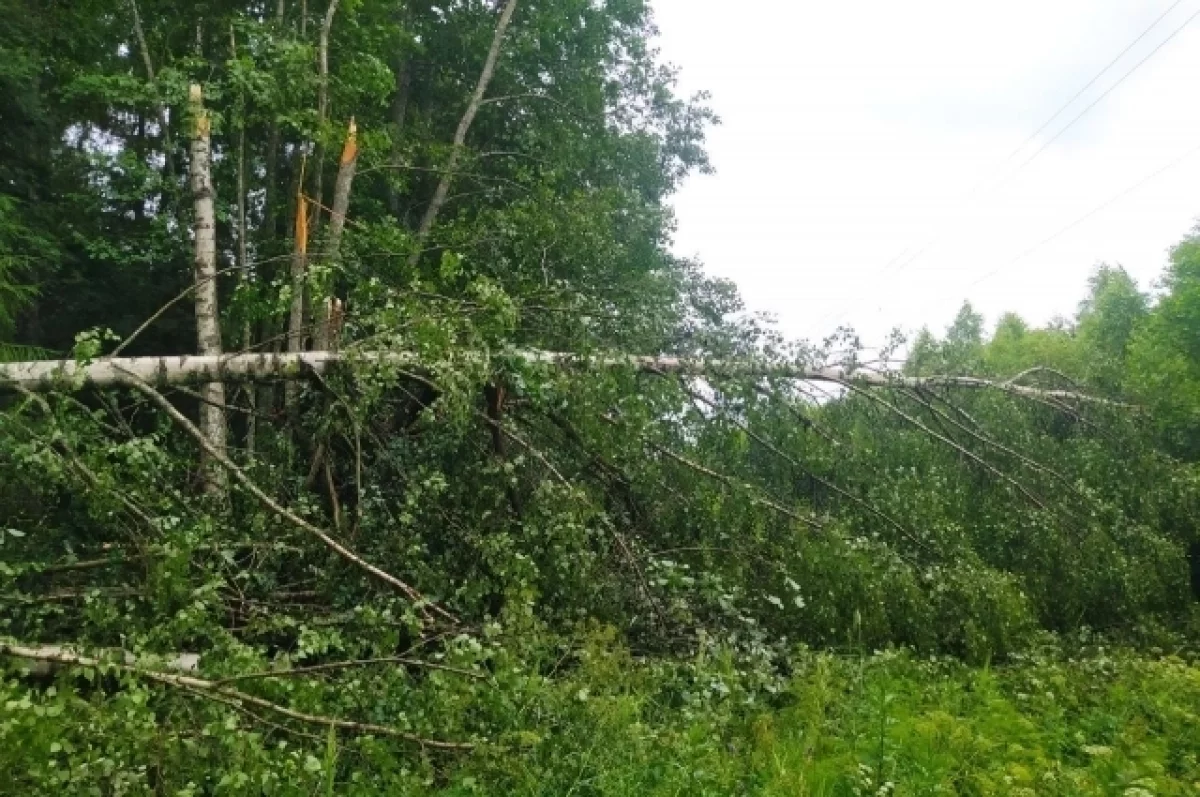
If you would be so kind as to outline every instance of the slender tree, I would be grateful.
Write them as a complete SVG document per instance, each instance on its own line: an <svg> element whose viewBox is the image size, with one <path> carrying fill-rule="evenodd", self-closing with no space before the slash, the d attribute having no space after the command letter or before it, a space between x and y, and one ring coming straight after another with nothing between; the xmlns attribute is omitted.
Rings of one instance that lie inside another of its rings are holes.
<svg viewBox="0 0 1200 797"><path fill-rule="evenodd" d="M190 179L194 202L194 253L195 311L198 353L203 356L218 356L223 353L219 313L216 253L214 191L211 166L211 122L203 101L203 90L199 84L191 84L189 91L189 106L192 122ZM200 430L213 449L223 455L226 449L227 427L225 411L225 387L220 381L201 385ZM208 493L219 494L224 491L226 480L224 471L205 450L201 457L201 469L204 488Z"/></svg>

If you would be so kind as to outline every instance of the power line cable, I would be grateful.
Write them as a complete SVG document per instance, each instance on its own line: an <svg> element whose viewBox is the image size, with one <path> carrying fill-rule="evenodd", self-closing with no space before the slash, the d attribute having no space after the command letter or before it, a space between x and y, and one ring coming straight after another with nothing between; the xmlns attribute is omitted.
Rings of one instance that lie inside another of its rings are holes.
<svg viewBox="0 0 1200 797"><path fill-rule="evenodd" d="M981 284L1043 248L1141 188L1171 169L1180 165L1200 152L1200 143L1106 200L1050 235L1023 251L1019 254L957 290L967 290ZM949 292L942 292L937 298L925 304L926 308L946 297Z"/></svg>
<svg viewBox="0 0 1200 797"><path fill-rule="evenodd" d="M1056 232L1027 249L1010 260L968 284L965 289L974 287L990 279L1003 270L1024 259L1118 202L1171 169L1181 164L1200 151L1200 145L1197 145L1160 168L1092 209Z"/></svg>
<svg viewBox="0 0 1200 797"><path fill-rule="evenodd" d="M1056 141L1068 130L1101 102L1200 15L1200 10L1197 10L1091 103L1086 107L1029 157L992 187L992 192L1004 186ZM1069 99L1004 160L1005 165L1032 142L1056 119L1151 32L1164 19L1184 1L1176 0L1102 69ZM872 279L882 276L896 261L902 261L894 270L898 272L908 267L938 243L942 235L938 235L920 247L912 254L905 258L906 250L895 256L876 272ZM818 322L821 326L831 318L842 317L861 303L860 299L831 314L827 314ZM987 182L982 180L968 194L966 199L971 201Z"/></svg>
<svg viewBox="0 0 1200 797"><path fill-rule="evenodd" d="M1156 54L1194 20L1200 15L1200 10L1197 10L1151 51L1094 100L1028 158L1017 167L1000 185L1004 185L1049 147L1077 122L1094 108L1136 71Z"/></svg>
<svg viewBox="0 0 1200 797"><path fill-rule="evenodd" d="M1177 0L1164 11L1138 36L1068 100L1050 117L1009 155L1007 160L1011 160L1022 150L1033 141L1056 119L1126 55L1143 39L1167 16L1184 1Z"/></svg>

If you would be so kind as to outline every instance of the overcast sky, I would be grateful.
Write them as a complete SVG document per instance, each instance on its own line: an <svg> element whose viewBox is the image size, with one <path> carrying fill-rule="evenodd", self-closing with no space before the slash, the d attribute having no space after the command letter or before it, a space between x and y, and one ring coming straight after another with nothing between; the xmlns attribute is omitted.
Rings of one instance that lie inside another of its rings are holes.
<svg viewBox="0 0 1200 797"><path fill-rule="evenodd" d="M683 91L709 90L722 124L711 133L709 149L717 174L691 178L677 198L677 253L702 259L711 274L735 279L750 309L771 312L790 336L819 339L840 324L852 325L874 344L892 327L943 329L966 298L985 314L989 327L1007 309L1037 323L1074 312L1097 262L1121 263L1147 288L1161 273L1168 249L1200 218L1200 17L1193 21L1026 166L1021 165L1078 114L1198 11L1200 0L1182 0L1147 36L1016 156L1011 153L1167 9L1175 0L861 0L851 3L810 0L760 0L740 5L714 0L654 0L663 57L680 68ZM1048 244L1037 245L1124 191L1176 161L1165 171Z"/></svg>

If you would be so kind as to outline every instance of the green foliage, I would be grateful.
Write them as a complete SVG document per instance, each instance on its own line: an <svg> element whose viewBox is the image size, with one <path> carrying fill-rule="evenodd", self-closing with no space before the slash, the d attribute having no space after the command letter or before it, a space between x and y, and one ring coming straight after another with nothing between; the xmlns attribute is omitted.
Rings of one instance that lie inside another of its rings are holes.
<svg viewBox="0 0 1200 797"><path fill-rule="evenodd" d="M841 656L797 650L790 655L786 672L755 666L755 657L713 644L675 662L636 658L614 641L613 630L598 629L538 650L526 637L519 657L498 657L491 673L498 688L464 690L454 677L381 676L407 695L403 704L384 700L378 713L413 715L421 704L453 706L473 724L488 724L493 735L484 747L465 759L396 754L374 737L290 736L236 711L177 693L161 693L98 671L86 671L39 691L6 679L0 705L0 757L11 787L25 794L58 791L140 794L376 794L437 795L830 794L926 794L944 791L973 794L1188 794L1200 779L1200 669L1178 655L1139 656L1126 649L1101 647L1083 637L1060 641L1045 637L1010 665L971 669L952 659L889 651ZM378 687L378 678L364 671L357 676ZM298 699L312 688L296 684L292 692Z"/></svg>
<svg viewBox="0 0 1200 797"><path fill-rule="evenodd" d="M683 99L653 49L653 19L645 2L522 1L459 159L447 202L427 239L417 233L493 35L497 4L343 0L331 22L327 114L318 111L320 4L215 2L199 11L162 0L138 0L147 52L133 34L132 3L0 1L4 141L0 141L0 342L0 359L51 349L87 362L130 340L132 353L191 353L196 329L186 291L192 279L185 92L202 81L213 129L222 324L227 344L278 350L292 296L291 251L297 193L316 206L303 285L312 312L327 296L345 300L344 370L303 381L286 408L276 386L230 387L231 456L263 493L457 618L439 621L238 484L223 501L199 492L196 445L139 391L93 390L0 398L0 637L94 650L104 663L43 678L6 670L0 727L0 765L23 793L314 794L662 794L1115 793L1183 793L1197 781L1196 667L1149 650L1152 635L1191 645L1200 470L1200 242L1192 236L1174 251L1161 298L1152 303L1120 268L1101 267L1076 318L1036 329L1009 314L988 338L982 317L967 304L943 335L919 334L899 375L992 378L988 390L912 380L869 389L723 372L681 377L631 367L540 364L512 350L663 355L786 366L886 367L900 339L869 364L851 331L817 346L789 342L744 311L735 287L672 255L669 197L688 173L707 171L705 98ZM360 128L358 169L342 249L328 258L327 210L341 133L352 115ZM124 655L156 671L181 651L200 654L199 676L243 689L249 700L138 675ZM473 753L445 753L385 734L333 729L331 718L476 746ZM1054 649L1083 628L1141 643L1142 653ZM372 351L412 352L412 367L380 362ZM193 415L197 394L181 389L168 399ZM247 181L245 231L237 221L239 174ZM1014 385L1068 392L1021 396Z"/></svg>

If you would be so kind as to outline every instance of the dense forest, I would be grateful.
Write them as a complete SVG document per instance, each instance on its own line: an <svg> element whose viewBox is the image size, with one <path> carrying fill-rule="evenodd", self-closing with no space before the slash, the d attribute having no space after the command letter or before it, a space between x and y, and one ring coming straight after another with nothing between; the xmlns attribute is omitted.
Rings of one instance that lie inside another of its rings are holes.
<svg viewBox="0 0 1200 797"><path fill-rule="evenodd" d="M708 171L703 138L716 119L702 97L684 98L655 50L652 12L644 0L108 0L0 0L0 722L0 793L121 795L502 794L1195 794L1200 776L1200 233L1182 238L1152 293L1117 266L1098 266L1076 315L1039 329L1010 314L989 327L968 304L949 328L869 351L845 328L818 343L790 341L741 305L735 288L672 253L671 195L687 176Z"/></svg>

